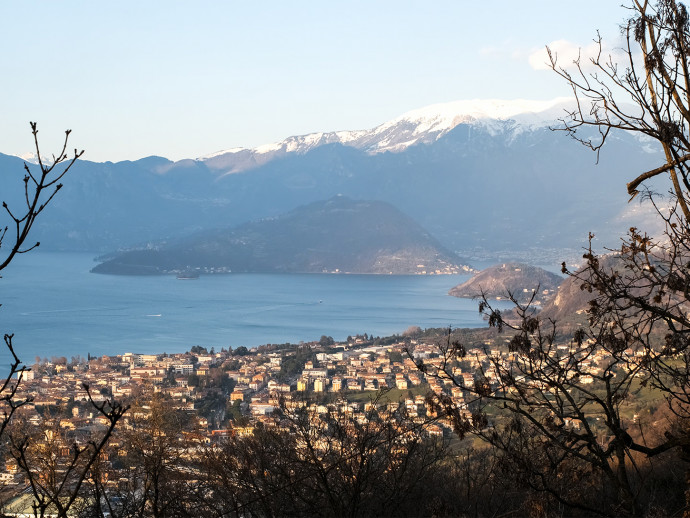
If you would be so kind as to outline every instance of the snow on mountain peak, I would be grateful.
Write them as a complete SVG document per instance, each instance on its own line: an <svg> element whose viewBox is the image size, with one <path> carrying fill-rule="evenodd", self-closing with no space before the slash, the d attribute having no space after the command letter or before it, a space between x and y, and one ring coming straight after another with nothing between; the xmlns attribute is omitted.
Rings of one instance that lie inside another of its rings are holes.
<svg viewBox="0 0 690 518"><path fill-rule="evenodd" d="M404 122L414 124L416 127L413 133L417 135L431 132L443 134L461 123L481 124L491 130L493 126L490 121L504 122L512 119L519 125L525 125L531 127L553 125L560 114L553 114L553 108L569 102L569 98L557 98L549 101L517 100L465 100L436 104L410 111L378 127L380 131L399 125Z"/></svg>
<svg viewBox="0 0 690 518"><path fill-rule="evenodd" d="M458 117L470 120L492 119L505 120L512 118L520 114L537 113L546 111L559 104L569 101L569 98L557 98L549 101L519 100L498 100L494 99L486 100L462 100L436 104L407 112L393 121L400 120L419 121L433 119L451 121Z"/></svg>
<svg viewBox="0 0 690 518"><path fill-rule="evenodd" d="M400 151L415 144L433 142L461 123L481 126L492 134L508 129L516 133L526 130L555 125L559 117L564 115L564 106L573 103L571 98L557 98L549 101L519 100L466 100L435 104L407 112L370 130L322 132L290 137L280 142L262 145L252 149L236 148L199 158L213 169L224 169L226 173L240 172L255 167L287 153L304 153L323 144L335 143L354 147L369 153L392 152ZM515 124L505 124L510 121Z"/></svg>
<svg viewBox="0 0 690 518"><path fill-rule="evenodd" d="M12 155L15 156L21 159L26 162L32 164L38 164L38 157L36 153L34 152L26 152L24 153Z"/></svg>

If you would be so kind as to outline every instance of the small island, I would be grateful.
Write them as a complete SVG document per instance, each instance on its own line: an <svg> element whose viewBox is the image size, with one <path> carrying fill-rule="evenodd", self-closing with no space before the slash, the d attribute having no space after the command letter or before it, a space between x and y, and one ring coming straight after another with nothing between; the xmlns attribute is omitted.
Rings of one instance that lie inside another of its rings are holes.
<svg viewBox="0 0 690 518"><path fill-rule="evenodd" d="M450 295L462 298L479 298L483 296L489 299L508 299L510 293L520 304L531 300L540 304L551 298L557 292L559 285L563 282L563 278L544 269L522 263L502 263L483 270L464 283L456 286L449 291Z"/></svg>

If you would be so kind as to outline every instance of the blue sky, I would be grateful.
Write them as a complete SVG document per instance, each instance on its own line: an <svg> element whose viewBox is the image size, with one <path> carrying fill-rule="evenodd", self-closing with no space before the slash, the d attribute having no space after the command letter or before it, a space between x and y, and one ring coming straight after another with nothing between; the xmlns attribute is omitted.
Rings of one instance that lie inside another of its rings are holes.
<svg viewBox="0 0 690 518"><path fill-rule="evenodd" d="M599 29L612 48L620 44L618 26L628 14L618 1L584 0L572 2L534 0L413 2L401 0L266 2L121 0L112 2L41 1L3 2L0 6L0 66L3 71L0 152L17 154L32 150L28 121L38 121L46 151L56 145L64 129L73 129L73 144L86 150L84 158L96 161L116 161L158 155L173 159L194 158L232 147L251 147L310 132L370 128L410 110L439 102L480 98L545 100L570 94L565 84L542 66L537 53L554 41L564 56L577 47L589 45Z"/></svg>

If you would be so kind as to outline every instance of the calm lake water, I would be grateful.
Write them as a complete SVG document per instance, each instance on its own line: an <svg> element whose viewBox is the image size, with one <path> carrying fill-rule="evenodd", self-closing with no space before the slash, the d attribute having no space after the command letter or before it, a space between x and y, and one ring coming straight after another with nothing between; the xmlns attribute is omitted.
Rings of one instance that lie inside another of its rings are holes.
<svg viewBox="0 0 690 518"><path fill-rule="evenodd" d="M403 332L410 324L422 327L471 327L485 325L478 313L476 302L448 296L447 291L468 276L408 276L273 274L237 274L202 276L197 280L178 280L172 276L148 277L109 276L88 273L94 265L93 255L40 252L36 251L17 258L0 279L0 333L15 333L14 345L22 360L32 363L35 357L118 354L130 351L143 353L182 352L194 345L219 348L317 340L324 334L339 340L360 332L381 336ZM7 356L3 350L0 358L4 364Z"/></svg>

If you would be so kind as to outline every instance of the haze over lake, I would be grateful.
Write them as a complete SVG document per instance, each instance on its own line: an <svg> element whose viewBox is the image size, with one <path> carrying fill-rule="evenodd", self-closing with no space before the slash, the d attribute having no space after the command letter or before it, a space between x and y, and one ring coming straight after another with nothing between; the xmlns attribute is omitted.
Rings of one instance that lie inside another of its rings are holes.
<svg viewBox="0 0 690 518"><path fill-rule="evenodd" d="M202 276L197 280L179 280L172 276L137 277L89 274L94 264L92 254L54 253L36 251L18 258L0 279L2 305L0 319L2 332L14 332L17 352L24 361L33 362L35 357L118 354L128 351L154 353L186 351L194 345L219 348L317 340L324 334L340 340L360 332L382 336L403 332L410 324L422 327L471 327L485 325L478 313L476 301L447 296L448 289L468 278L462 275L418 276L292 274L238 274Z"/></svg>

